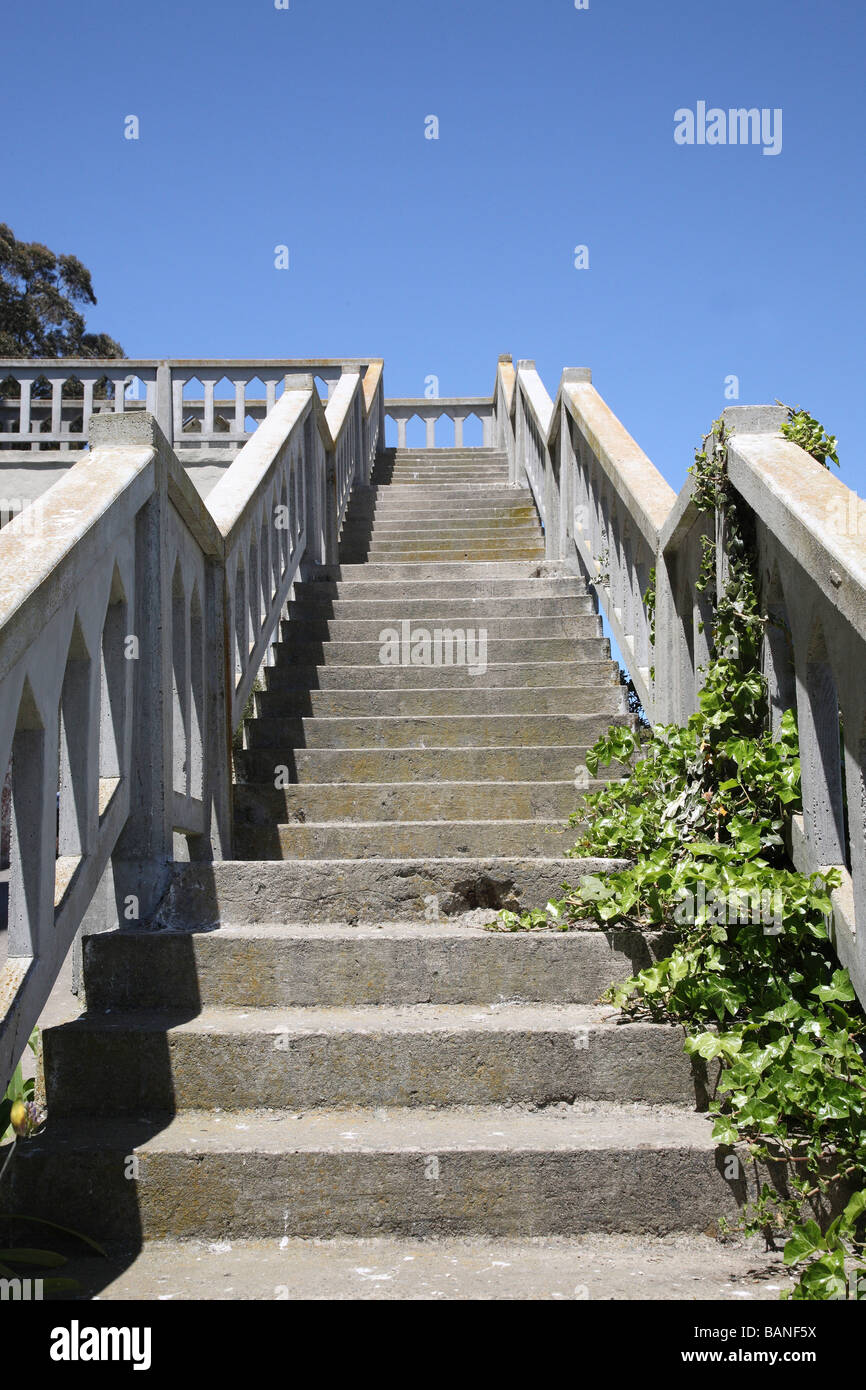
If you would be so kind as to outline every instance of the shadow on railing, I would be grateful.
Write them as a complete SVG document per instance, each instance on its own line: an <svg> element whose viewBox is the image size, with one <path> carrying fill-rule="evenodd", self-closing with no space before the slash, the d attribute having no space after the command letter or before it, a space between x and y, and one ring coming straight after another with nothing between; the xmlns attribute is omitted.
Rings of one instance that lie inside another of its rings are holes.
<svg viewBox="0 0 866 1390"><path fill-rule="evenodd" d="M325 409L310 374L285 376L285 389L204 503L153 415L142 410L93 415L87 454L0 534L0 770L9 769L9 888L7 961L0 974L0 1091L18 1060L76 935L148 920L162 895L173 860L231 858L231 743L262 663L267 663L293 583L311 569L337 562L337 540L352 488L368 481L384 426L382 364L341 372Z"/></svg>

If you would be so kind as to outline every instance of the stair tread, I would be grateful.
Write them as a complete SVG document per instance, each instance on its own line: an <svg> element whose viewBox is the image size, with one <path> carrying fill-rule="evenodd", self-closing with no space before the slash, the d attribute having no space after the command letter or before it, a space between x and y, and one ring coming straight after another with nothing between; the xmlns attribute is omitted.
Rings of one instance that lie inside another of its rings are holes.
<svg viewBox="0 0 866 1390"><path fill-rule="evenodd" d="M537 1108L521 1105L431 1108L421 1106L307 1110L303 1112L274 1110L188 1111L162 1116L160 1131L153 1133L155 1119L87 1118L52 1121L42 1136L27 1142L31 1152L49 1145L55 1149L149 1153L185 1151L199 1153L288 1153L311 1152L347 1153L564 1152L615 1150L619 1152L678 1150L713 1154L712 1126L706 1115L676 1105L608 1102L578 1102Z"/></svg>
<svg viewBox="0 0 866 1390"><path fill-rule="evenodd" d="M665 1029L657 1023L620 1023L621 1014L611 1006L515 1002L498 1004L375 1004L331 1006L314 1005L243 1008L204 1007L192 1018L178 1021L173 1011L136 1010L85 1014L61 1027L64 1034L77 1031L112 1033L132 1030L142 1035L154 1032L171 1036L186 1034L260 1035L353 1033L358 1034L497 1033L501 1032L570 1033L579 1029L608 1030L626 1028L636 1036L640 1031Z"/></svg>
<svg viewBox="0 0 866 1390"><path fill-rule="evenodd" d="M204 931L198 927L179 927L156 932L147 928L127 927L111 933L111 939L132 938L144 944L178 937L206 937L210 940L233 939L256 941L287 940L305 941L311 939L342 941L380 940L387 939L416 943L427 940L457 942L469 939L491 943L491 950L501 949L502 945L515 940L520 934L492 932L477 924L473 915L471 922L458 917L449 922L385 921L377 925L344 923L282 922L269 925L222 922L217 928ZM629 933L626 928L607 929L605 933L591 924L582 929L526 933L519 936L531 950L552 948L580 949L581 943L606 937L611 930L619 934L644 936L638 932ZM484 916L493 919L494 909L482 910Z"/></svg>

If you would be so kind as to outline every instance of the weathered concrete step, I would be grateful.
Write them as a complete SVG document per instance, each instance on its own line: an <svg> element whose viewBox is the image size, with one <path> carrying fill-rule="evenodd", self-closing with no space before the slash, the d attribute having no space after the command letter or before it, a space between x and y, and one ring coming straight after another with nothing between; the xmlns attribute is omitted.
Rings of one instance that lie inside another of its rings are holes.
<svg viewBox="0 0 866 1390"><path fill-rule="evenodd" d="M469 482L476 477L492 477L504 485L508 483L509 471L507 461L486 458L482 460L425 460L421 461L401 460L386 468L374 470L373 478L378 483L389 484L415 478L435 479L442 476L453 477Z"/></svg>
<svg viewBox="0 0 866 1390"><path fill-rule="evenodd" d="M342 563L334 568L332 576L336 581L352 581L379 585L384 581L434 581L438 583L453 581L483 582L488 580L549 579L557 576L542 572L545 568L536 562L516 561L487 562L483 561L446 561L442 562L420 562L412 564L386 563Z"/></svg>
<svg viewBox="0 0 866 1390"><path fill-rule="evenodd" d="M540 526L529 521L516 523L509 520L476 525L456 523L444 526L437 518L430 517L426 526L419 517L414 525L385 524L345 526L341 535L341 544L368 545L407 543L415 544L424 540L441 544L465 544L472 541L496 542L505 539L515 539L523 543L534 541L543 534Z"/></svg>
<svg viewBox="0 0 866 1390"><path fill-rule="evenodd" d="M610 659L609 639L598 636L585 638L494 638L488 641L483 663L479 660L480 652L477 641L474 648L476 658L470 663L474 672L488 664L533 664L558 661L574 663L597 662ZM344 640L304 641L301 631L296 635L290 631L288 639L274 645L275 667L284 665L331 666L373 666L378 663L387 668L381 660L382 643L378 641L352 641ZM469 666L456 661L448 669L469 671ZM429 665L418 669L435 670L437 666ZM471 654L467 640L467 660ZM448 663L442 662L440 669L445 668Z"/></svg>
<svg viewBox="0 0 866 1390"><path fill-rule="evenodd" d="M312 749L463 748L472 749L525 746L591 746L614 724L630 722L627 714L556 714L550 715L527 715L516 719L509 715L368 716L300 718L261 718L248 721L246 727L248 746L253 749L287 747Z"/></svg>
<svg viewBox="0 0 866 1390"><path fill-rule="evenodd" d="M388 499L396 509L403 507L447 507L460 506L474 498L486 506L493 505L513 506L516 495L523 506L523 494L494 482L474 482L470 484L458 482L396 482L388 490Z"/></svg>
<svg viewBox="0 0 866 1390"><path fill-rule="evenodd" d="M233 755L238 782L271 783L288 781L323 783L394 783L436 780L497 783L548 779L562 781L585 776L588 746L498 747L393 748L370 747L359 749L312 748L243 750ZM604 775L614 776L609 769L598 769Z"/></svg>
<svg viewBox="0 0 866 1390"><path fill-rule="evenodd" d="M432 510L423 514L407 515L403 512L385 516L366 513L362 515L349 513L344 523L343 534L367 534L398 535L402 532L423 532L428 524L438 532L446 533L453 532L473 533L486 530L519 532L528 530L540 532L541 528L538 517L525 508L516 516L512 508L507 512L497 512L493 510L486 514L465 511L443 516Z"/></svg>
<svg viewBox="0 0 866 1390"><path fill-rule="evenodd" d="M432 448L416 448L410 447L385 449L379 453L376 460L377 465L391 461L460 458L469 460L489 458L507 460L506 451L493 445L472 446L464 444L459 446L436 446Z"/></svg>
<svg viewBox="0 0 866 1390"><path fill-rule="evenodd" d="M388 485L393 487L418 486L428 487L445 486L479 486L504 488L508 486L508 467L501 468L486 466L482 468L402 468L395 470L387 479Z"/></svg>
<svg viewBox="0 0 866 1390"><path fill-rule="evenodd" d="M713 1145L709 1120L679 1107L641 1107L598 1103L535 1110L518 1107L280 1112L188 1113L125 1123L88 1117L53 1123L21 1148L8 1172L8 1209L34 1212L102 1240L192 1238L211 1240L385 1234L419 1237L576 1235L585 1232L654 1233L704 1231L722 1217L735 1222L742 1203L755 1197L751 1162L740 1164L741 1178L726 1182L722 1152ZM138 1159L136 1182L128 1179L132 1156Z"/></svg>
<svg viewBox="0 0 866 1390"><path fill-rule="evenodd" d="M375 542L362 547L349 543L341 547L340 555L350 562L357 555L372 562L387 561L415 563L437 554L445 561L454 558L476 558L492 560L509 558L514 559L542 558L544 554L543 542L528 539L524 542L518 538L497 540L473 539L469 541L436 542L434 537L422 543L405 542L380 544Z"/></svg>
<svg viewBox="0 0 866 1390"><path fill-rule="evenodd" d="M582 639L602 636L601 618L593 612L574 614L556 614L496 617L485 610L476 615L464 609L458 616L466 619L466 625L456 622L448 628L449 619L443 617L444 631L463 634L466 643L466 626L477 637L482 633L486 634L488 644L498 640L551 640L559 638ZM281 632L283 640L382 643L381 631L402 633L401 619L393 617L313 616L308 610L281 622ZM405 634L408 642L418 629L410 625ZM430 635L430 627L420 623L421 634ZM435 615L426 620L435 626ZM446 639L445 653L449 650L447 643L454 639Z"/></svg>
<svg viewBox="0 0 866 1390"><path fill-rule="evenodd" d="M576 844L577 832L556 819L450 821L425 819L414 822L375 821L290 824L255 827L235 825L233 852L240 859L316 860L340 858L367 859L373 858L456 857L478 858L490 854L522 856L564 854ZM499 808L488 806L488 815Z"/></svg>
<svg viewBox="0 0 866 1390"><path fill-rule="evenodd" d="M543 546L515 545L511 546L487 545L478 544L462 548L456 547L439 550L407 548L396 551L374 549L367 552L349 548L340 552L341 565L354 565L368 560L372 564L416 565L426 563L446 563L450 557L479 562L542 560L545 552Z"/></svg>
<svg viewBox="0 0 866 1390"><path fill-rule="evenodd" d="M383 921L441 921L483 907L519 909L538 905L559 894L564 877L574 881L582 874L609 873L628 864L623 860L520 857L487 859L282 861L223 861L172 865L166 893L156 916L154 925L183 928L228 922L238 924L302 922L378 924Z"/></svg>
<svg viewBox="0 0 866 1390"><path fill-rule="evenodd" d="M326 1241L296 1238L247 1240L207 1244L201 1241L147 1241L135 1255L113 1259L73 1256L63 1273L77 1280L86 1295L114 1301L158 1301L170 1289L173 1300L273 1300L275 1288L290 1301L634 1301L772 1301L792 1284L780 1251L766 1252L763 1238L719 1240L706 1234L678 1234L661 1237L592 1234L577 1237L433 1239L345 1237Z"/></svg>
<svg viewBox="0 0 866 1390"><path fill-rule="evenodd" d="M255 697L257 715L264 717L349 717L357 715L422 716L451 715L597 714L626 713L625 688L608 683L600 687L592 683L575 686L527 689L522 687L488 688L477 689L473 686L457 689L441 688L405 690L285 691L276 690L257 693Z"/></svg>
<svg viewBox="0 0 866 1390"><path fill-rule="evenodd" d="M671 949L670 935L619 931L583 931L505 934L459 924L386 924L368 928L306 923L285 926L221 927L214 931L119 931L85 937L84 964L88 1005L93 1011L153 1009L330 1007L364 1005L463 1004L487 1005L510 1001L594 1004L609 985L651 965Z"/></svg>
<svg viewBox="0 0 866 1390"><path fill-rule="evenodd" d="M431 518L442 524L475 522L480 525L505 520L539 523L538 511L533 503L519 501L515 503L487 499L481 496L447 505L440 501L423 507L416 496L398 502L391 498L383 498L373 506L366 507L350 505L345 524L355 526L376 524L391 527L406 524L418 525Z"/></svg>
<svg viewBox="0 0 866 1390"><path fill-rule="evenodd" d="M572 781L491 783L434 782L379 784L303 783L277 788L270 784L235 784L233 802L236 828L255 826L272 828L280 824L335 821L472 820L488 815L494 806L497 818L519 820L567 820L585 796L606 786L603 780L592 780L579 791Z"/></svg>
<svg viewBox="0 0 866 1390"><path fill-rule="evenodd" d="M435 479L442 476L453 476L470 482L476 476L484 477L489 476L508 484L508 462L487 459L463 461L459 460L421 461L402 460L394 464L387 472L389 482L418 477L425 477ZM385 477L385 469L381 474Z"/></svg>
<svg viewBox="0 0 866 1390"><path fill-rule="evenodd" d="M351 601L399 602L404 601L473 600L513 598L517 599L586 597L587 590L583 581L575 577L539 578L508 578L470 579L405 579L368 582L347 579L336 582L327 580L295 584L294 589L295 598L302 601L332 599Z"/></svg>
<svg viewBox="0 0 866 1390"><path fill-rule="evenodd" d="M318 1007L244 1010L205 1008L185 1022L166 1012L86 1014L76 1021L46 1030L43 1039L46 1096L53 1117L68 1118L80 1112L84 1096L89 1115L136 1115L178 1111L437 1106L608 1101L694 1106L699 1097L692 1066L683 1049L683 1030L653 1023L623 1023L617 1011L599 1006L508 1003L490 1006L473 1004L452 1005Z"/></svg>
<svg viewBox="0 0 866 1390"><path fill-rule="evenodd" d="M538 523L537 509L531 501L505 504L487 502L482 499L469 506L436 509L435 519L445 525L454 523L483 525L491 522L508 521ZM345 526L374 525L393 528L406 524L420 524L430 516L428 510L415 506L395 507L390 499L384 498L377 503L366 506L349 504Z"/></svg>
<svg viewBox="0 0 866 1390"><path fill-rule="evenodd" d="M422 563L430 555L442 555L442 563L455 562L465 551L468 558L476 554L489 563L499 559L531 560L544 558L544 544L533 539L522 541L519 536L512 541L506 537L502 538L467 542L460 541L436 543L432 541L418 542L411 541L374 543L363 552L373 563L398 562ZM352 549L352 542L347 542L345 548L347 554Z"/></svg>
<svg viewBox="0 0 866 1390"><path fill-rule="evenodd" d="M353 599L340 597L312 596L291 602L288 606L289 617L297 620L334 619L380 619L390 621L433 619L474 622L480 614L489 619L592 616L595 612L592 598L587 595L537 597L531 594L523 597L473 597L468 595L462 598L407 598L403 594L389 599Z"/></svg>
<svg viewBox="0 0 866 1390"><path fill-rule="evenodd" d="M505 663L489 661L485 673L470 676L466 667L422 667L367 665L329 666L288 662L263 669L268 690L309 689L366 689L378 691L423 688L482 689L496 687L544 687L580 685L619 685L619 670L610 659L597 661L570 661Z"/></svg>

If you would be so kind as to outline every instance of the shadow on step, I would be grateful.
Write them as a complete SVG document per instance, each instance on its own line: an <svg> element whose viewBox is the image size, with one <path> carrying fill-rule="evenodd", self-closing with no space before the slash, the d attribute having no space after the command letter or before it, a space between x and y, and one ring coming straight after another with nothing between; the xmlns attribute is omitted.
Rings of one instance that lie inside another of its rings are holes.
<svg viewBox="0 0 866 1390"><path fill-rule="evenodd" d="M85 940L83 966L88 1008L76 1020L43 1032L43 1067L48 1120L39 1135L20 1141L0 1183L0 1212L25 1218L21 1223L3 1222L0 1245L47 1248L67 1257L82 1289L50 1295L52 1301L85 1300L96 1296L135 1260L143 1245L145 1205L170 1216L173 1194L149 1191L149 1154L140 1149L158 1139L180 1107L175 1092L170 1031L201 1013L201 999L192 932L113 932ZM109 1259L94 1258L79 1239L34 1223L34 1219L50 1222L99 1242ZM96 954L111 937L135 943L131 949L111 952L95 967ZM152 970L148 947L158 934L163 955L159 971ZM208 1069L208 1056L201 1056L200 1069Z"/></svg>

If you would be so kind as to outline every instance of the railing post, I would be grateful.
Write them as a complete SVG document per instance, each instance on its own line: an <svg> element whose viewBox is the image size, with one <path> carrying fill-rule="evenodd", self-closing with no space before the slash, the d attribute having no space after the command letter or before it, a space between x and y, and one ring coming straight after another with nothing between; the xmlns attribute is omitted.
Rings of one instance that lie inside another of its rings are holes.
<svg viewBox="0 0 866 1390"><path fill-rule="evenodd" d="M171 377L171 367L167 361L160 361L156 370L156 384L155 417L164 436L170 444L174 446Z"/></svg>
<svg viewBox="0 0 866 1390"><path fill-rule="evenodd" d="M135 525L135 591L130 613L131 631L125 636L126 658L136 662L133 684L130 813L112 856L112 877L117 920L124 925L146 920L155 911L164 891L173 850L171 803L172 669L168 637L171 606L171 579L166 561L165 538L168 533L168 473L158 457L152 495L137 514ZM170 448L153 415L137 413L93 416L89 436L90 447L153 446L158 455Z"/></svg>

